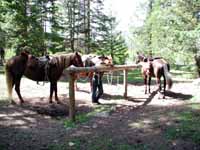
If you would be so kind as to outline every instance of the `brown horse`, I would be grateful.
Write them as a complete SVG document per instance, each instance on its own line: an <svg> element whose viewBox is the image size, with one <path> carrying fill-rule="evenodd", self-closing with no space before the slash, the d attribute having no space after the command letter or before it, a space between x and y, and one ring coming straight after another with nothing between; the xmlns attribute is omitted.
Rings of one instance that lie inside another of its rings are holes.
<svg viewBox="0 0 200 150"><path fill-rule="evenodd" d="M142 67L141 70L142 75L144 79L145 89L145 94L147 94L147 79L148 81L148 91L150 94L151 77L155 77L156 79L156 81L159 91L160 94L162 89L161 84L161 77L163 77L164 86L163 93L163 98L165 98L166 83L167 85L167 89L170 89L172 86L172 80L171 76L169 72L169 65L164 59L160 57L150 58L143 56L145 55L138 54L136 60L137 58L136 63L140 63Z"/></svg>
<svg viewBox="0 0 200 150"><path fill-rule="evenodd" d="M112 56L111 58L111 56L107 56L103 55L99 56L91 54L87 55L83 55L82 58L84 66L85 67L100 66L100 65L104 66L102 65L107 66L113 66ZM83 78L88 78L90 83L90 88L92 92L92 80L94 72L89 72L87 73L80 73L76 74L76 79ZM78 90L78 87L76 82L76 90ZM103 74L104 73L100 74L103 75Z"/></svg>
<svg viewBox="0 0 200 150"><path fill-rule="evenodd" d="M7 82L8 90L9 97L11 98L12 94L12 89L15 85L15 89L21 103L25 102L24 101L20 93L20 81L23 75L32 80L37 81L49 81L50 83L50 95L49 102L52 103L52 100L53 92L55 92L55 99L59 104L59 100L57 94L57 82L62 74L63 70L71 65L73 65L79 67L83 67L83 63L80 55L78 52L66 54L64 56L64 54L56 56L56 55L51 58L53 59L42 58L38 58L26 52L22 52L20 55L12 57L12 58L7 61L5 68Z"/></svg>

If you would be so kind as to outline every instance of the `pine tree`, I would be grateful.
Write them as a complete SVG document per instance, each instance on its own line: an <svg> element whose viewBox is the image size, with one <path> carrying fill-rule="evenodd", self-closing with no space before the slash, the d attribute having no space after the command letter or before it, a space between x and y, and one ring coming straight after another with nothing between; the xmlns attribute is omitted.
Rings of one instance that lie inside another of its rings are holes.
<svg viewBox="0 0 200 150"><path fill-rule="evenodd" d="M97 53L107 55L111 55L115 64L124 64L128 55L128 48L126 44L125 40L122 36L122 33L117 31L116 30L117 22L116 24L116 19L113 17L110 18L106 17L105 16L106 23L102 31L106 32L103 34L100 46L97 52Z"/></svg>
<svg viewBox="0 0 200 150"><path fill-rule="evenodd" d="M58 30L54 30L57 26L56 19L54 19L54 17L57 12L57 7L55 4L55 0L12 0L14 1L6 0L2 0L1 3L6 11L4 11L4 15L3 20L1 23L3 28L7 31L7 35L10 37L6 44L15 49L16 49L16 53L18 53L25 48L28 48L33 54L40 55L46 53L47 49L47 44L50 40L50 38L52 42L52 37L48 35L58 35ZM47 33L47 29L49 29L54 34L48 33ZM53 25L51 26L47 26L47 24Z"/></svg>

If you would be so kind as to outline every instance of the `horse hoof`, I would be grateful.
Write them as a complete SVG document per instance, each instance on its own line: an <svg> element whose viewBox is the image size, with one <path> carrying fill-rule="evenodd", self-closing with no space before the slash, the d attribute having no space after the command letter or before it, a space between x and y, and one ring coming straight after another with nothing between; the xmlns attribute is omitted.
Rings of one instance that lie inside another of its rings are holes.
<svg viewBox="0 0 200 150"><path fill-rule="evenodd" d="M57 104L62 104L62 102L58 100L57 101L56 100Z"/></svg>
<svg viewBox="0 0 200 150"><path fill-rule="evenodd" d="M49 101L50 104L54 103L52 102L54 101Z"/></svg>
<svg viewBox="0 0 200 150"><path fill-rule="evenodd" d="M11 99L11 104L16 105L16 102L12 100Z"/></svg>
<svg viewBox="0 0 200 150"><path fill-rule="evenodd" d="M158 99L165 99L165 96L159 96Z"/></svg>
<svg viewBox="0 0 200 150"><path fill-rule="evenodd" d="M20 102L21 107L22 106L26 103L22 102L24 103Z"/></svg>

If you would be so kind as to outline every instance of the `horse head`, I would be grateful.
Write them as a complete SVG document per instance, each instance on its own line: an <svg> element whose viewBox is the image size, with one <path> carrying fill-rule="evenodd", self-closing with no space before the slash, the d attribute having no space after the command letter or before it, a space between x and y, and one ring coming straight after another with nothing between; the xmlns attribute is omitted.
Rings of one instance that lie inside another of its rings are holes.
<svg viewBox="0 0 200 150"><path fill-rule="evenodd" d="M75 52L72 57L71 62L71 64L77 67L83 67L84 66L83 63L81 56L78 52Z"/></svg>
<svg viewBox="0 0 200 150"><path fill-rule="evenodd" d="M135 62L137 64L141 62L147 62L148 60L149 59L145 56L143 55L145 54L140 54L138 51L137 54Z"/></svg>
<svg viewBox="0 0 200 150"><path fill-rule="evenodd" d="M113 60L111 56L112 55L107 56L101 55L103 56L99 56L99 58L102 62L100 63L106 66L113 66Z"/></svg>
<svg viewBox="0 0 200 150"><path fill-rule="evenodd" d="M21 52L20 55L26 57L28 57L30 53L27 51L25 50Z"/></svg>
<svg viewBox="0 0 200 150"><path fill-rule="evenodd" d="M102 55L100 56L96 56L95 59L94 57L92 61L94 62L95 66L103 65L108 66L113 66L113 60L111 56L108 56Z"/></svg>

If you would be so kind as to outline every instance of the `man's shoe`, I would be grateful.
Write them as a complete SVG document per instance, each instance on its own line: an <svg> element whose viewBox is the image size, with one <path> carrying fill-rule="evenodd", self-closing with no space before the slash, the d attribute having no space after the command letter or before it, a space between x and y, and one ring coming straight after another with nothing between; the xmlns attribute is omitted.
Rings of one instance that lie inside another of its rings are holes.
<svg viewBox="0 0 200 150"><path fill-rule="evenodd" d="M93 104L95 104L100 105L101 103L97 101L98 102L93 102Z"/></svg>

